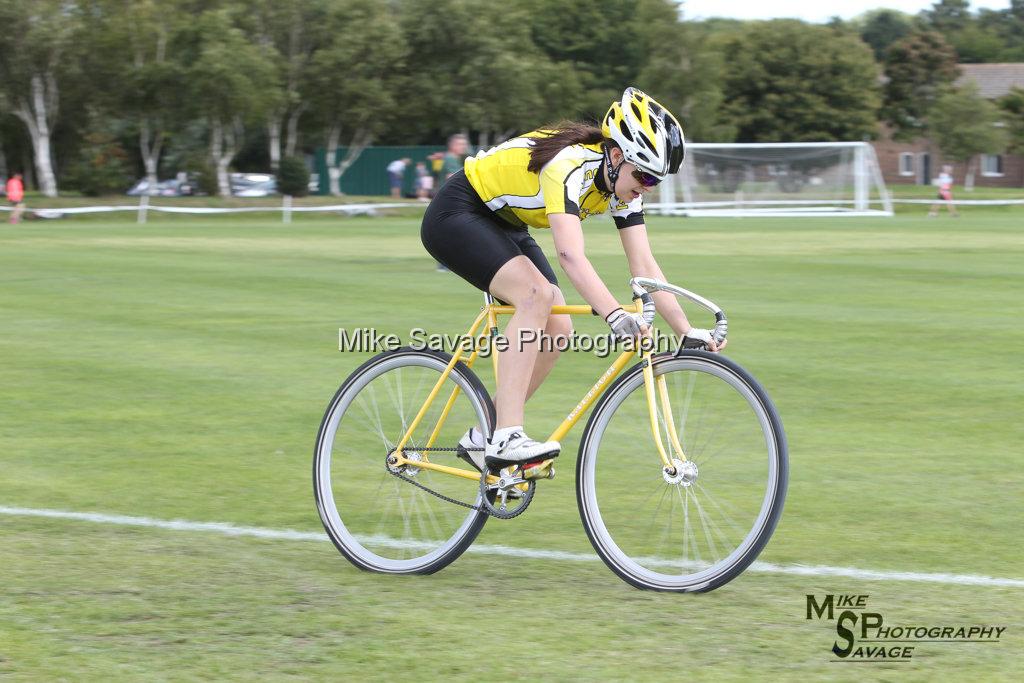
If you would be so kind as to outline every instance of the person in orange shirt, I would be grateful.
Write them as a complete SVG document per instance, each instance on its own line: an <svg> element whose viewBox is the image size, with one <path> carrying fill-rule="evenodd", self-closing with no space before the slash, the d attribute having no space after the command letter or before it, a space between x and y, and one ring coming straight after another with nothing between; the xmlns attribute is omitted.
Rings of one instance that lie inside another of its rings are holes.
<svg viewBox="0 0 1024 683"><path fill-rule="evenodd" d="M10 218L10 223L15 224L19 222L24 208L24 188L21 174L16 172L8 180L6 184L6 193L9 201L13 208Z"/></svg>

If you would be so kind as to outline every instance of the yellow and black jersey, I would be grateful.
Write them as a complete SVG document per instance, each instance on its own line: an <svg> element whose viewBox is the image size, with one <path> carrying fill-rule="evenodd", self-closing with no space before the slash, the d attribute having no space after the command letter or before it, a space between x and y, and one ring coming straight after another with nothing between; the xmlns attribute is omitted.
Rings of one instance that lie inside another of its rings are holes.
<svg viewBox="0 0 1024 683"><path fill-rule="evenodd" d="M515 227L550 228L548 215L554 213L570 213L582 219L609 209L617 227L621 229L644 222L641 196L629 203L621 202L607 192L599 172L603 157L601 145L571 145L562 150L537 174L528 170L532 139L545 135L544 131L532 131L466 159L464 167L467 178L478 195L494 213Z"/></svg>

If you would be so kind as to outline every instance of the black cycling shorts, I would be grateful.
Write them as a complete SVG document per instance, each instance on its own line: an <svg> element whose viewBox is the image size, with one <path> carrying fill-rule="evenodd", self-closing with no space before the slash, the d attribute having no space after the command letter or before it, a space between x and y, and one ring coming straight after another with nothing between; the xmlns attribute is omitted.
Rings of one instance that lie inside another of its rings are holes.
<svg viewBox="0 0 1024 683"><path fill-rule="evenodd" d="M421 239L428 252L438 261L482 291L487 291L494 276L503 265L516 256L527 256L551 284L558 285L557 279L543 251L526 229L517 229L495 215L480 198L467 179L464 171L460 170L446 181L426 209L421 228Z"/></svg>

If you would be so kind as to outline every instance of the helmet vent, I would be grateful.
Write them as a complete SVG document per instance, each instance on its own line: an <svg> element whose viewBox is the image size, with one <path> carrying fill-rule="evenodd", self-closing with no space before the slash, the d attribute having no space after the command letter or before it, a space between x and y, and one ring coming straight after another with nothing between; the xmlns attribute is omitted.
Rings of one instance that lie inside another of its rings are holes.
<svg viewBox="0 0 1024 683"><path fill-rule="evenodd" d="M650 162L651 161L649 157L643 152L637 152L636 155L638 158L646 162Z"/></svg>
<svg viewBox="0 0 1024 683"><path fill-rule="evenodd" d="M637 131L637 135L638 141L649 149L653 151L655 146L653 144L642 131Z"/></svg>
<svg viewBox="0 0 1024 683"><path fill-rule="evenodd" d="M626 125L624 120L619 120L619 128L623 136L630 141L634 141L633 136Z"/></svg>
<svg viewBox="0 0 1024 683"><path fill-rule="evenodd" d="M631 107L637 118L642 118L642 113L635 100L630 102Z"/></svg>

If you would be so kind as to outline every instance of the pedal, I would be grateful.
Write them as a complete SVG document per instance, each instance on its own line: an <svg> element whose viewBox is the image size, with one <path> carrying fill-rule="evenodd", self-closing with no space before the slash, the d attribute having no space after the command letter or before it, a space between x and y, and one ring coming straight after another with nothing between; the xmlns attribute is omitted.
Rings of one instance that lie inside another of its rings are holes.
<svg viewBox="0 0 1024 683"><path fill-rule="evenodd" d="M526 479L553 479L555 475L555 471L552 459L527 464L522 466L522 476Z"/></svg>

